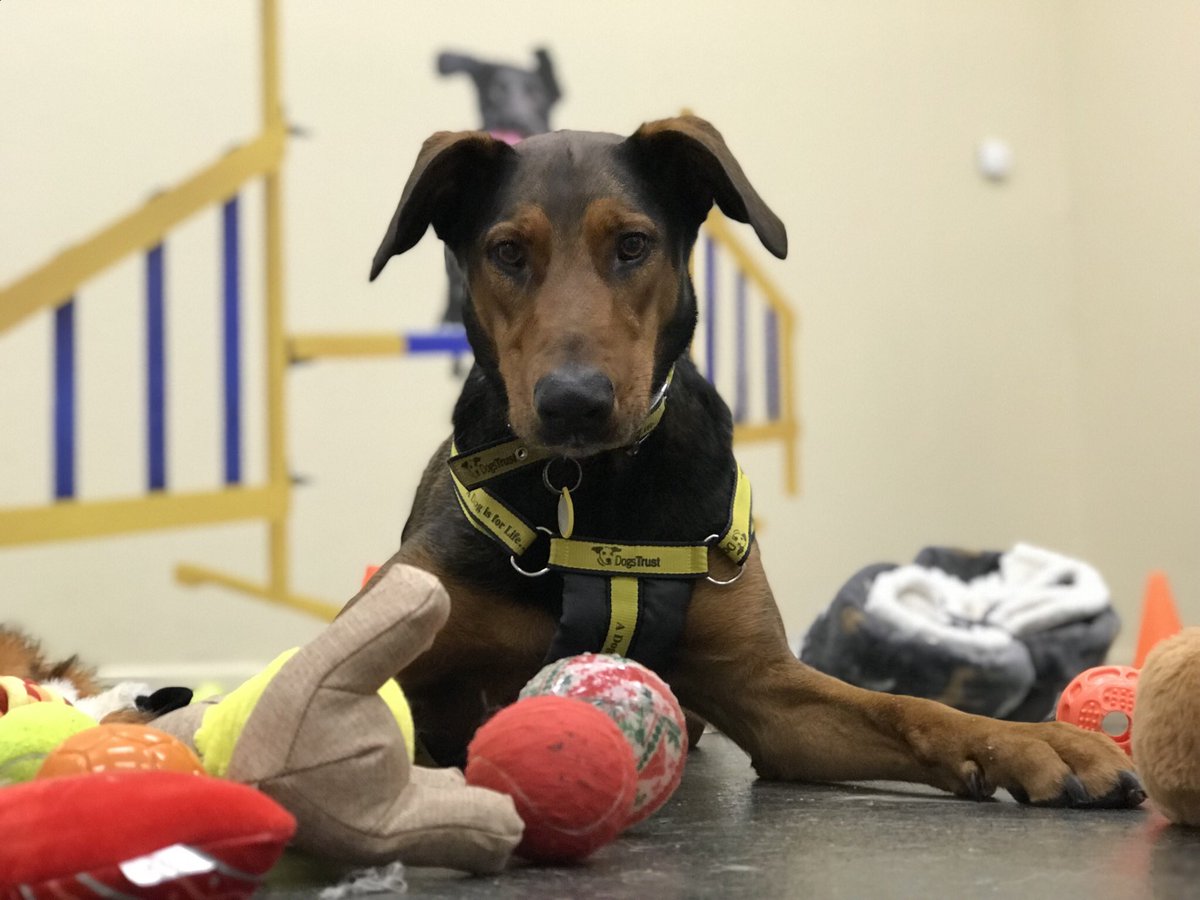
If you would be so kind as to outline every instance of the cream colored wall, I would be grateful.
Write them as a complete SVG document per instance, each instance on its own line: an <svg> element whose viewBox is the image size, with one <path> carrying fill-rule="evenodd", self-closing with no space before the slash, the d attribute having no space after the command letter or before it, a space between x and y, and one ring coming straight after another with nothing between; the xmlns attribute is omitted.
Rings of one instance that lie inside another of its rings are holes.
<svg viewBox="0 0 1200 900"><path fill-rule="evenodd" d="M1130 6L1116 1L1069 3L1065 45L1068 68L1072 246L1075 293L1073 328L1079 350L1081 436L1078 463L1083 504L1082 542L1096 559L1106 561L1114 592L1128 598L1139 594L1145 571L1158 567L1168 572L1186 623L1200 624L1200 275L1200 55L1200 5L1182 0Z"/></svg>
<svg viewBox="0 0 1200 900"><path fill-rule="evenodd" d="M542 41L553 49L567 94L556 115L558 126L624 131L688 105L720 126L757 186L789 226L793 253L785 263L762 257L802 315L803 498L784 497L775 448L748 448L741 456L756 485L764 551L789 629L797 638L842 582L865 562L907 559L926 542L999 548L1026 539L1090 558L1107 574L1128 617L1145 567L1163 564L1189 599L1199 590L1197 492L1195 303L1195 226L1196 64L1185 51L1200 35L1187 6L1158 7L1132 30L1118 5L1028 2L761 3L736 14L727 2L570 4L534 3L502 11L495 4L359 2L352 7L288 0L283 5L283 83L289 116L311 134L291 144L286 172L288 305L293 331L420 328L437 319L443 291L439 249L430 239L369 286L365 271L419 143L431 130L476 124L469 83L433 75L434 53L449 47L521 62ZM2 4L0 24L0 284L254 132L258 117L254 4L230 0L182 6L130 1L102 4ZM260 578L264 564L262 528L244 525L0 552L0 614L42 633L53 649L126 664L249 664L314 633L318 623L213 589L183 590L170 581L175 561L196 560ZM445 431L455 387L442 360L315 364L290 373L290 460L312 482L295 496L293 573L297 589L333 599L350 595L362 566L392 550L422 462ZM135 261L86 287L81 304L82 492L95 497L140 489L140 271ZM169 245L172 479L183 486L211 486L219 479L215 220L194 221ZM48 322L0 337L0 504L38 502L48 487ZM989 134L1008 139L1017 154L1013 179L997 186L974 171L974 146ZM257 242L248 236L247 297L258 289ZM250 427L247 452L261 475L262 429ZM255 369L261 324L250 316L247 370ZM1119 146L1119 156L1096 157L1096 138ZM249 194L246 232L255 231L257 193ZM262 409L257 383L248 393L249 412ZM1165 96L1169 112L1147 111Z"/></svg>

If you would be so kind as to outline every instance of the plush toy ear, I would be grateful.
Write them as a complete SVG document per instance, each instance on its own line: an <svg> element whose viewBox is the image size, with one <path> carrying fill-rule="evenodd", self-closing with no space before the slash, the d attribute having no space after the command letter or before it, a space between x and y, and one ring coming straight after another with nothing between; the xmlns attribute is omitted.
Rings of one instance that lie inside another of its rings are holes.
<svg viewBox="0 0 1200 900"><path fill-rule="evenodd" d="M497 176L506 161L516 156L512 148L484 132L463 132L438 132L425 141L402 193L401 199L384 238L374 257L369 279L375 279L391 257L405 252L417 243L431 224L440 238L450 241L463 221L464 204L472 197L478 197Z"/></svg>
<svg viewBox="0 0 1200 900"><path fill-rule="evenodd" d="M785 258L787 251L787 239L785 226L756 192L719 132L709 122L694 116L686 115L643 124L627 141L637 155L655 171L684 181L680 186L699 225L714 201L726 215L738 221L751 224L763 245L776 257Z"/></svg>

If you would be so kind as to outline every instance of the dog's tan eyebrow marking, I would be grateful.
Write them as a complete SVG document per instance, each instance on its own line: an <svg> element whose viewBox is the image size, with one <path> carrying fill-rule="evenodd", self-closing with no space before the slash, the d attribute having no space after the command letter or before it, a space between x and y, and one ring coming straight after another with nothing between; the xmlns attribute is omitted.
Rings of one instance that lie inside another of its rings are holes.
<svg viewBox="0 0 1200 900"><path fill-rule="evenodd" d="M510 217L495 224L487 232L484 239L486 245L505 240L518 240L535 247L543 247L549 240L552 230L552 226L548 216L541 206L531 203L519 205Z"/></svg>
<svg viewBox="0 0 1200 900"><path fill-rule="evenodd" d="M618 231L638 232L646 234L652 238L658 237L659 230L652 219L626 203L615 198L607 197L589 202L584 214L584 231L590 237L607 237Z"/></svg>

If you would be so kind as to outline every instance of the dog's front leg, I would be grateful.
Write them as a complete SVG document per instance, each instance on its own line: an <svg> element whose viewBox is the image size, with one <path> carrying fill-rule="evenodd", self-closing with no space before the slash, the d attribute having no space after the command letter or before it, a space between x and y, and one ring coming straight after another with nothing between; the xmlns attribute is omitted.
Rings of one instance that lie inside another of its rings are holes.
<svg viewBox="0 0 1200 900"><path fill-rule="evenodd" d="M1109 738L1060 723L1012 723L966 714L934 701L867 691L822 674L795 659L786 642L783 626L755 547L741 579L725 587L702 582L695 591L678 660L668 678L683 704L714 724L748 752L758 773L765 778L826 782L831 781L885 779L926 783L960 795L984 799L1001 786L1025 803L1080 806L1133 806L1145 799L1129 761ZM728 578L734 570L718 559L715 577Z"/></svg>

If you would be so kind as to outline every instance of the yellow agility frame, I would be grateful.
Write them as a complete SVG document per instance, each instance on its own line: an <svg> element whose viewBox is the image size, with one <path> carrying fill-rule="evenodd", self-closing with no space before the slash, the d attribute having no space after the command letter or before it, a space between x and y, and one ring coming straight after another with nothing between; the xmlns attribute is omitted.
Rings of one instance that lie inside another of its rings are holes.
<svg viewBox="0 0 1200 900"><path fill-rule="evenodd" d="M284 310L281 170L288 138L280 94L277 0L260 0L260 34L262 125L258 136L0 290L0 334L34 315L60 306L86 281L128 256L160 243L170 230L191 216L238 193L245 184L260 177L264 180L264 258L267 448L267 484L256 487L235 486L193 493L154 493L139 497L92 501L70 499L43 506L0 509L0 547L62 539L101 536L248 520L264 520L268 527L269 576L262 586L198 565L177 566L176 577L185 584L214 583L329 619L338 612L335 605L292 593L289 580L288 527L292 486L286 463L285 372L289 362Z"/></svg>

